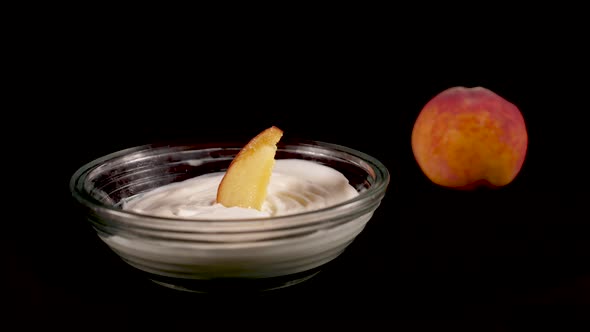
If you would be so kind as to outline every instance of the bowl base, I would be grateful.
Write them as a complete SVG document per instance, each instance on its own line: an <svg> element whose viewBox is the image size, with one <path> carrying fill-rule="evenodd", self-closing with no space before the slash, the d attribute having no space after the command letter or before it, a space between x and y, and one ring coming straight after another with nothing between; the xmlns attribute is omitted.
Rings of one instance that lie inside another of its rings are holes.
<svg viewBox="0 0 590 332"><path fill-rule="evenodd" d="M225 293L229 294L244 293L257 293L281 289L299 284L310 279L322 271L318 268L289 275L269 278L235 279L229 278L204 280L175 278L151 274L148 277L151 281L157 284L171 289L188 292L199 293Z"/></svg>

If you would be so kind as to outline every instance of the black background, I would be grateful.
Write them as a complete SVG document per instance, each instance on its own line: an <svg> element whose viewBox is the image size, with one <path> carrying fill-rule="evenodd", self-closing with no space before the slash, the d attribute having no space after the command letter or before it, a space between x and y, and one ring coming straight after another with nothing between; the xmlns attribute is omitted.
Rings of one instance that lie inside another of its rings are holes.
<svg viewBox="0 0 590 332"><path fill-rule="evenodd" d="M28 184L12 187L11 195L37 200L22 207L26 216L16 218L18 234L5 234L8 246L8 317L18 324L81 330L127 327L198 328L203 326L247 328L309 326L308 319L321 319L347 327L351 320L387 320L386 327L469 326L474 330L520 330L551 325L567 331L587 318L590 301L590 230L586 206L588 201L586 155L588 63L575 19L555 30L555 24L527 25L518 30L497 30L507 22L499 18L459 23L443 22L421 32L416 30L426 18L405 24L391 24L392 19L368 19L361 24L352 19L311 28L307 20L293 20L284 28L279 17L271 24L198 24L195 20L160 23L156 15L139 23L120 26L103 17L85 25L83 16L74 22L52 22L51 29L36 28L28 43L32 50L20 53L27 69L18 80L28 89L16 110L18 122L26 130L12 141L24 142L15 179ZM315 278L297 287L252 297L222 297L181 293L165 289L139 277L97 238L88 223L78 215L68 187L71 174L87 161L124 148L163 140L186 139L202 142L230 139L246 140L272 124L284 130L286 136L336 143L366 152L382 161L392 173L387 196L365 229L341 256ZM425 102L444 89L458 86L485 86L520 107L527 125L529 144L524 168L514 182L502 189L459 192L437 187L426 179L413 158L410 141L414 121ZM290 320L288 325L273 320Z"/></svg>

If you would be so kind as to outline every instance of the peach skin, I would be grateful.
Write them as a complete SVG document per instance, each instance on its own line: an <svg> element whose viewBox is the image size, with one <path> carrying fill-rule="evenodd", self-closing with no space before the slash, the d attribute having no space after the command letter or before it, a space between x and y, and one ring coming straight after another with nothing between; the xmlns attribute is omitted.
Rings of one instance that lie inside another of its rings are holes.
<svg viewBox="0 0 590 332"><path fill-rule="evenodd" d="M433 183L445 187L467 190L482 186L493 188L502 187L512 182L520 171L525 159L528 141L528 137L524 119L520 111L515 105L485 87L475 87L471 88L458 86L443 91L434 97L423 107L414 124L411 140L413 154L420 168Z"/></svg>

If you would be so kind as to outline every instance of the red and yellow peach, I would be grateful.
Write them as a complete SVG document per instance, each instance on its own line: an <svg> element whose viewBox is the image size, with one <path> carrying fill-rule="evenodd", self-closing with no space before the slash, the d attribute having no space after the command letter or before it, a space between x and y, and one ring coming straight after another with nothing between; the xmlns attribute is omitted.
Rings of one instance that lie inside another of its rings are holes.
<svg viewBox="0 0 590 332"><path fill-rule="evenodd" d="M414 156L419 166L427 177L436 184L457 189L472 189L479 186L502 187L512 182L519 172L524 162L528 143L528 137L524 119L519 109L513 104L487 88L481 87L468 88L457 86L443 91L431 99L422 109L414 124L411 141Z"/></svg>

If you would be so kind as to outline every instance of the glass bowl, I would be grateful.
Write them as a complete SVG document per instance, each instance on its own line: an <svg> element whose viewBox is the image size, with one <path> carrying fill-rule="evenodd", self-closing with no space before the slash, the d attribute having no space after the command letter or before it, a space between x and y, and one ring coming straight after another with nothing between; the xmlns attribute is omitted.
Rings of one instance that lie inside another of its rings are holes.
<svg viewBox="0 0 590 332"><path fill-rule="evenodd" d="M196 292L216 292L265 291L295 285L316 275L324 265L339 256L364 228L385 195L390 176L386 167L378 160L364 153L342 146L318 141L295 141L278 144L276 159L291 158L310 160L334 168L346 176L359 195L343 203L313 211L289 215L254 219L204 220L175 219L141 214L122 209L123 202L155 188L211 172L225 171L244 143L194 144L155 144L139 146L112 153L90 162L77 170L71 178L70 188L84 215L100 237L117 255L158 284L175 289Z"/></svg>

